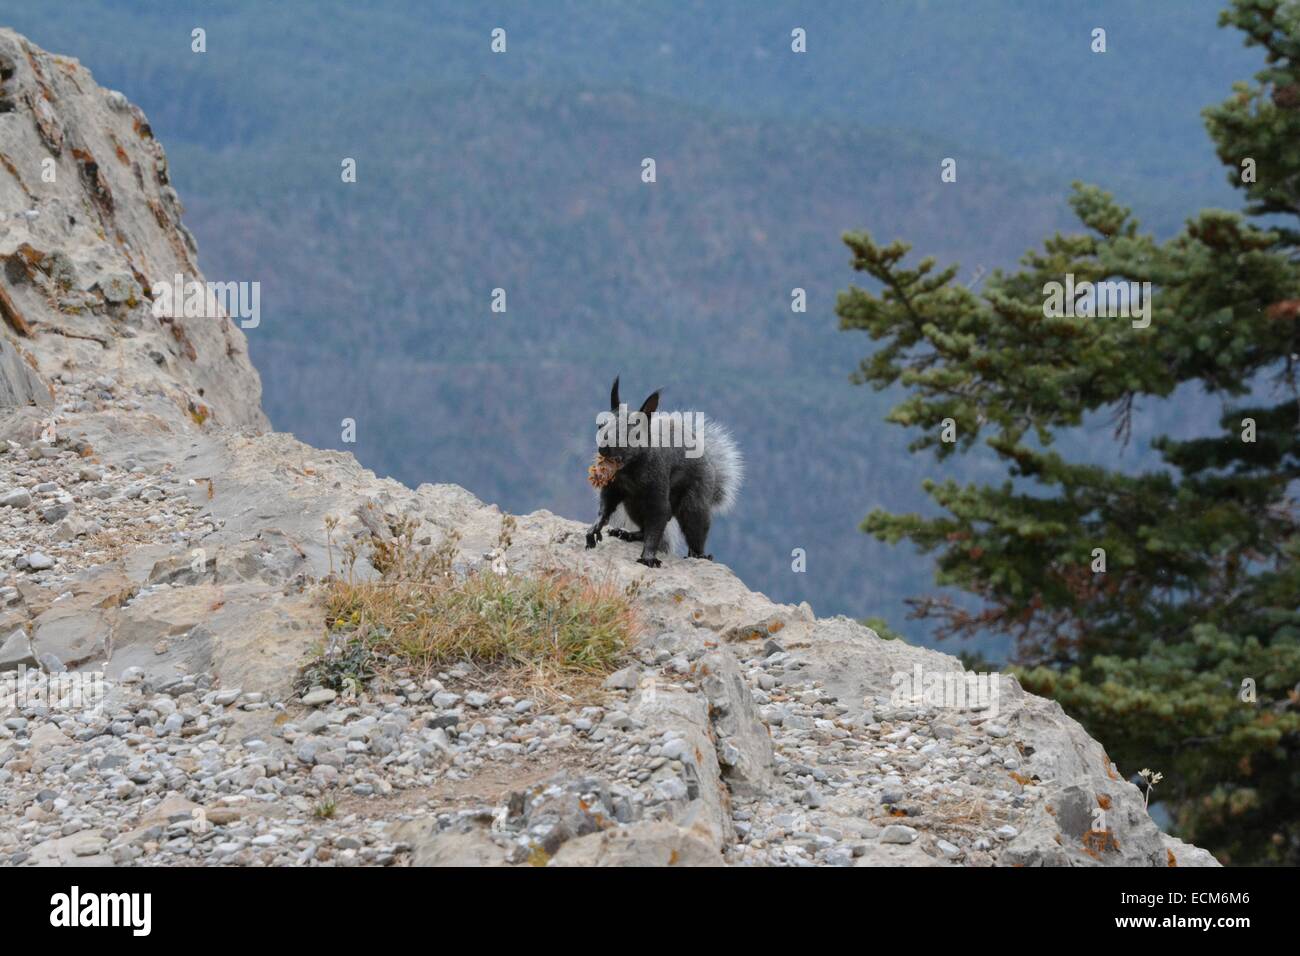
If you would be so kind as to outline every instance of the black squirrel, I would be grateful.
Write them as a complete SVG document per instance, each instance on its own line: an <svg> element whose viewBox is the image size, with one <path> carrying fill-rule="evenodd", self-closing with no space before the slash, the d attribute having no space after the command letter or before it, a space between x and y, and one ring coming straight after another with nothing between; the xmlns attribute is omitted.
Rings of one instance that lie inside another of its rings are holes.
<svg viewBox="0 0 1300 956"><path fill-rule="evenodd" d="M639 563L660 568L659 552L668 550L666 531L670 520L675 519L687 544L687 557L713 560L704 550L713 514L725 513L734 503L743 478L743 458L726 428L697 412L658 412L660 391L653 392L641 406L639 417L620 404L618 377L611 390L611 413L598 416L597 461L592 470L592 481L601 480L599 516L586 535L586 548L594 548L602 538L602 531L620 509L637 529L611 528L610 536L644 543Z"/></svg>

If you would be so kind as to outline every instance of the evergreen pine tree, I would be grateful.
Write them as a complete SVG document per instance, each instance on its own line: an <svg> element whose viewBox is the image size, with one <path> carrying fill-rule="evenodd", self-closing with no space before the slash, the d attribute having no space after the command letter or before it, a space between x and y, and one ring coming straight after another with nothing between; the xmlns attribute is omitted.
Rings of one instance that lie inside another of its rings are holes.
<svg viewBox="0 0 1300 956"><path fill-rule="evenodd" d="M954 282L958 267L938 268L932 257L906 267L907 244L878 245L866 232L846 235L854 266L880 283L875 292L851 287L836 304L842 328L865 331L879 346L854 376L857 383L907 390L888 420L921 431L911 449L932 452L939 462L984 443L1006 470L1006 481L996 486L927 481L938 517L872 512L862 527L885 542L910 542L936 557L936 582L977 596L978 610L944 598L915 599L912 607L944 637L1000 632L1013 637L1012 664L1026 689L1055 698L1101 740L1126 776L1148 766L1165 774L1156 796L1171 810L1179 834L1232 863L1300 863L1300 520L1294 495L1300 471L1300 410L1295 379L1300 344L1300 5L1290 0L1236 0L1220 19L1267 52L1267 67L1204 116L1219 157L1246 198L1245 213L1203 210L1168 242L1142 233L1131 212L1098 188L1076 184L1071 202L1083 230L1049 238L1015 272L995 272L978 294ZM1222 413L1192 441L1163 436L1152 443L1161 465L1139 473L1066 459L1053 448L1058 438L1099 412L1114 415L1116 449L1124 443L1143 402L1187 395L1190 388L1217 398ZM1069 275L1079 282L1151 282L1151 317L1145 329L1122 317L1047 316L1047 288ZM956 441L943 441L944 423L955 426Z"/></svg>

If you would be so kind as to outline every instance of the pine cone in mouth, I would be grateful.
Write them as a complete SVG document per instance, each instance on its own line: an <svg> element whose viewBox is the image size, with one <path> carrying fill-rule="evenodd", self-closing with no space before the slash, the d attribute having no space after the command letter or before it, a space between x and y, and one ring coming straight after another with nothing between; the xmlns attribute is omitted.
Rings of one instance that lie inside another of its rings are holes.
<svg viewBox="0 0 1300 956"><path fill-rule="evenodd" d="M594 488L602 488L610 483L621 466L620 462L604 457L598 453L593 460L592 464L588 469L588 479Z"/></svg>

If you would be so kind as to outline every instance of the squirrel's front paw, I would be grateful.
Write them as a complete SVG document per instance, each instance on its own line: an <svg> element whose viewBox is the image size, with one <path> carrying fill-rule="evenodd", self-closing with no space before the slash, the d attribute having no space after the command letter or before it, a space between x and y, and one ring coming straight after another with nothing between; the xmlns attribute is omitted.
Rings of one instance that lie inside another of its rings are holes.
<svg viewBox="0 0 1300 956"><path fill-rule="evenodd" d="M658 568L662 567L662 563L659 559L652 557L647 558L643 556L637 559L637 562L651 568Z"/></svg>
<svg viewBox="0 0 1300 956"><path fill-rule="evenodd" d="M598 541L602 540L602 535L599 528L594 528L586 533L586 548L589 549L595 548Z"/></svg>
<svg viewBox="0 0 1300 956"><path fill-rule="evenodd" d="M689 558L713 561L713 555L696 552L691 552L686 556Z"/></svg>

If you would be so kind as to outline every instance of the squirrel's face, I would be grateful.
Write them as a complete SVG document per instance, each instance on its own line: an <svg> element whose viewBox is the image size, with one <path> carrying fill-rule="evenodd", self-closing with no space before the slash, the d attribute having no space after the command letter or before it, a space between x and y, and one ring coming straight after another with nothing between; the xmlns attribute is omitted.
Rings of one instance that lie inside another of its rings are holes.
<svg viewBox="0 0 1300 956"><path fill-rule="evenodd" d="M636 453L639 449L624 442L626 434L620 437L617 420L613 419L609 421L606 427L598 426L596 437L596 450L601 457L619 464L626 464Z"/></svg>
<svg viewBox="0 0 1300 956"><path fill-rule="evenodd" d="M611 410L609 415L598 416L597 435L597 451L603 457L622 465L627 463L634 458L642 451L643 446L632 441L638 436L635 432L630 433L626 423L627 415L627 408L620 405L618 390L618 380L616 377L611 393ZM639 411L647 422L657 409L660 394L656 391L647 398ZM620 414L624 419L620 428Z"/></svg>
<svg viewBox="0 0 1300 956"><path fill-rule="evenodd" d="M631 455L634 449L614 444L602 444L601 441L602 436L598 435L597 442L597 450L601 457L617 462L621 464L626 462Z"/></svg>

